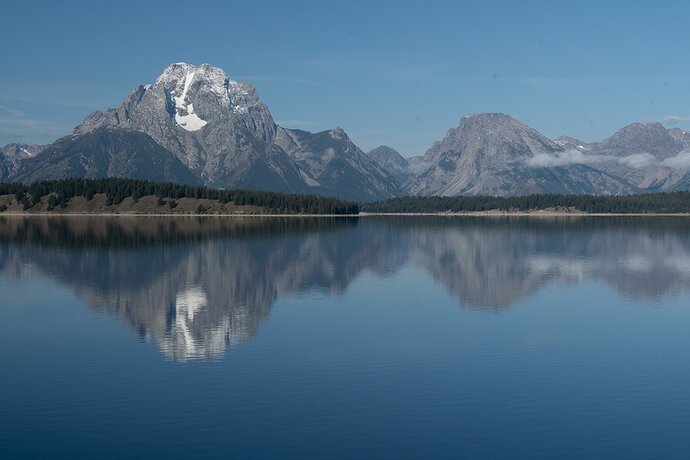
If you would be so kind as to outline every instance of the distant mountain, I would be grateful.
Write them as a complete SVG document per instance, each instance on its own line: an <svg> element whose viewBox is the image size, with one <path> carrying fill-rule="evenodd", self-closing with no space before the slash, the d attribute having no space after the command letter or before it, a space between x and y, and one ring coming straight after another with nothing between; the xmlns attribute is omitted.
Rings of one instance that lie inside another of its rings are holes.
<svg viewBox="0 0 690 460"><path fill-rule="evenodd" d="M45 149L46 145L12 143L0 148L0 181L7 181L24 159L31 158L35 156Z"/></svg>
<svg viewBox="0 0 690 460"><path fill-rule="evenodd" d="M634 123L624 127L602 142L588 143L563 135L555 140L566 150L576 150L584 154L591 166L626 180L641 189L650 191L684 189L684 181L690 161L683 161L682 154L690 149L690 135L677 128L668 129L656 121L649 123Z"/></svg>
<svg viewBox="0 0 690 460"><path fill-rule="evenodd" d="M408 160L401 155L398 151L388 146L382 145L368 152L367 156L375 162L384 170L392 175L401 183L407 182L406 181L410 175L409 164Z"/></svg>
<svg viewBox="0 0 690 460"><path fill-rule="evenodd" d="M450 129L442 141L434 143L421 159L410 160L416 170L405 185L409 193L417 195L493 195L502 196L540 193L595 194L623 194L636 192L637 188L622 179L615 177L584 164L570 164L559 157L564 151L563 147L515 119L501 113L482 113L464 117L457 128Z"/></svg>
<svg viewBox="0 0 690 460"><path fill-rule="evenodd" d="M137 86L117 108L91 114L71 134L51 145L46 153L29 162L13 178L17 180L33 180L77 174L98 177L102 175L124 174L129 177L171 180L175 177L218 188L246 188L285 192L312 193L367 201L395 196L403 192L393 177L380 168L352 143L342 129L313 134L305 131L289 130L276 125L267 106L262 102L252 84L232 80L220 69L206 64L198 66L177 62L167 67L153 85Z"/></svg>
<svg viewBox="0 0 690 460"><path fill-rule="evenodd" d="M657 190L670 187L682 178L684 171L673 167L666 161L678 155L685 147L683 139L677 139L660 123L633 123L621 129L608 138L599 143L592 146L592 153L606 157L613 157L612 160L605 161L600 165L601 169L625 179L643 189Z"/></svg>

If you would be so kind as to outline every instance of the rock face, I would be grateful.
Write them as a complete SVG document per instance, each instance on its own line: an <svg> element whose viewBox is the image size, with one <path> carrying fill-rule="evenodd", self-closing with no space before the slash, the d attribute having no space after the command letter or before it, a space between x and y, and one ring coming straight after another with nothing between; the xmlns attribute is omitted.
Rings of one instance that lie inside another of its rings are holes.
<svg viewBox="0 0 690 460"><path fill-rule="evenodd" d="M422 158L414 159L410 162L415 170L406 184L407 191L416 195L492 195L503 196L539 193L602 194L620 194L637 192L637 188L625 181L583 164L559 164L558 156L565 151L562 146L548 139L533 129L506 115L497 113L484 113L465 116L457 128L450 129L442 141L433 143Z"/></svg>
<svg viewBox="0 0 690 460"><path fill-rule="evenodd" d="M101 127L84 134L64 137L48 147L35 157L25 159L14 174L14 179L23 182L32 182L45 179L56 179L74 177L96 178L115 177L124 177L165 182L174 182L193 185L198 185L199 181L177 158L147 135L140 132L122 129L115 130L108 127Z"/></svg>
<svg viewBox="0 0 690 460"><path fill-rule="evenodd" d="M402 191L394 178L381 169L353 144L341 129L314 134L304 131L292 131L276 125L267 106L262 102L252 84L232 80L221 69L204 64L199 66L178 62L167 67L153 85L137 86L117 108L91 114L71 134L52 145L52 155L40 155L42 162L32 162L31 171L23 170L15 178L22 180L36 180L49 177L59 177L82 172L93 174L93 169L74 167L87 161L88 153L80 149L80 157L67 159L86 138L90 139L89 147L94 156L103 157L110 155L107 147L94 141L105 133L141 133L158 145L157 157L168 151L170 158L164 163L182 177L176 162L182 163L198 183L219 188L246 188L285 192L310 193L361 200L372 200L396 196ZM157 171L150 179L169 176L169 171ZM127 161L139 165L150 157ZM56 162L71 165L71 169L64 171ZM148 144L144 154L149 157L154 148ZM139 150L130 150L131 156L142 155ZM111 168L101 167L97 171L110 173ZM143 142L144 137L140 136L135 142Z"/></svg>

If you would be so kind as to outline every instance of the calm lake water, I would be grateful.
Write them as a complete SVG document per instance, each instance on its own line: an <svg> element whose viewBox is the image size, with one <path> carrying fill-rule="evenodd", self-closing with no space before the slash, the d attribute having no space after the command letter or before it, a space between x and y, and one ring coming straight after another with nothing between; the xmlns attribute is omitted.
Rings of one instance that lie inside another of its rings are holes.
<svg viewBox="0 0 690 460"><path fill-rule="evenodd" d="M690 447L690 218L631 218L411 218L8 218L0 218L0 458L125 458L140 457L317 458L689 458Z"/></svg>

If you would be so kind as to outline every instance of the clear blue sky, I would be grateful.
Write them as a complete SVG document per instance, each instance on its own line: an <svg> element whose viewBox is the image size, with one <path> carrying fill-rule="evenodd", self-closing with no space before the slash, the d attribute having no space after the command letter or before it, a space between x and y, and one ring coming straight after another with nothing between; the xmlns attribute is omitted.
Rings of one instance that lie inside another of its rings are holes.
<svg viewBox="0 0 690 460"><path fill-rule="evenodd" d="M67 133L91 111L117 105L137 83L152 83L166 65L173 62L207 63L221 67L233 78L254 82L277 121L286 126L318 131L341 125L364 150L385 143L407 155L421 154L467 112L499 111L513 115L552 138L564 133L590 141L602 139L629 122L658 120L690 130L690 2L651 2L523 1L519 2L391 1L261 1L207 2L53 1L5 0L2 7L3 37L0 46L0 142L48 142Z"/></svg>

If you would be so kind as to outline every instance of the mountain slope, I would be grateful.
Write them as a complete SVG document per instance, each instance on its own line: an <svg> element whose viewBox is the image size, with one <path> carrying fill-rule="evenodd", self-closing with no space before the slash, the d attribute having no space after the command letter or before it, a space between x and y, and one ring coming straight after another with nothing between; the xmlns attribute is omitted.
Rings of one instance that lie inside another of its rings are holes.
<svg viewBox="0 0 690 460"><path fill-rule="evenodd" d="M49 146L36 157L25 159L13 176L14 181L33 182L38 180L77 177L91 178L122 177L188 184L198 184L198 180L173 154L156 143L149 135L135 131L100 128L83 135L65 136Z"/></svg>
<svg viewBox="0 0 690 460"><path fill-rule="evenodd" d="M289 130L280 128L277 143L289 154L306 184L311 188L319 188L326 194L336 196L347 196L351 199L367 201L378 198L389 198L404 193L393 177L373 162L355 145L341 128L315 133L299 130Z"/></svg>
<svg viewBox="0 0 690 460"><path fill-rule="evenodd" d="M482 113L464 117L457 128L450 129L442 141L434 143L421 159L410 161L418 171L406 184L409 193L419 195L491 195L502 196L540 193L597 194L612 194L631 193L637 191L635 187L625 181L583 164L542 166L534 159L539 155L556 155L564 151L561 146L520 122L504 114L492 113Z"/></svg>

